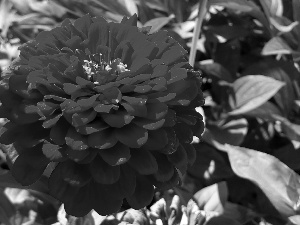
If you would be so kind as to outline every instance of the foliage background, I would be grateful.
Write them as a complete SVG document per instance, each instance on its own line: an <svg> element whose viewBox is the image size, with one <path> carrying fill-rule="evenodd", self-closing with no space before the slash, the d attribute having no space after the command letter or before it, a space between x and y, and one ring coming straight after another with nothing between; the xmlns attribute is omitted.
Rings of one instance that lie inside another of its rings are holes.
<svg viewBox="0 0 300 225"><path fill-rule="evenodd" d="M203 72L203 90L206 101L205 107L197 109L205 118L206 128L202 140L194 140L197 155L194 166L184 175L182 186L162 193L158 193L151 206L139 211L127 209L126 203L122 209L127 211L103 218L93 212L82 218L76 218L65 215L63 208L58 201L47 195L47 190L41 181L29 187L23 187L14 180L9 171L9 163L6 159L6 155L9 151L9 146L1 146L0 157L0 221L4 224L117 224L121 223L142 224L242 224L246 225L263 224L300 224L299 214L300 210L300 149L300 72L299 68L300 54L300 0L131 0L0 0L0 72L5 70L18 55L18 46L34 38L40 31L49 30L57 26L66 18L75 19L88 13L93 16L102 16L109 21L118 22L125 16L130 16L136 13L139 19L138 26L151 26L151 33L164 29L189 52L197 51L193 67ZM194 31L202 23L200 36ZM207 12L203 18L199 15L199 11ZM1 124L7 122L2 119Z"/></svg>

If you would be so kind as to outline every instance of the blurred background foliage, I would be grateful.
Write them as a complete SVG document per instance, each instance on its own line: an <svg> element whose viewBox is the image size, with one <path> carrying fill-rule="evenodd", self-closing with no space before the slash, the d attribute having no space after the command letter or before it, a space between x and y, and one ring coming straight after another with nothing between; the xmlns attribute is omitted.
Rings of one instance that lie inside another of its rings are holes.
<svg viewBox="0 0 300 225"><path fill-rule="evenodd" d="M62 205L47 194L47 189L42 181L28 187L23 187L14 180L9 171L9 146L1 146L0 157L0 223L7 225L28 224L117 224L121 223L140 224L153 224L260 225L300 224L300 176L300 74L299 70L300 52L300 0L120 0L0 0L0 72L5 70L18 55L18 47L24 43L33 39L39 32L57 27L66 18L75 19L88 13L93 16L101 16L112 22L118 22L125 16L138 15L138 27L151 26L151 33L164 29L190 53L191 48L196 50L195 69L202 71L203 86L206 102L205 107L197 109L205 118L206 128L202 140L194 140L197 156L194 164L183 177L183 186L157 194L152 205L146 209L138 210L129 209L124 205L121 212L104 218L93 212L82 218L76 218L66 215ZM195 37L194 29L199 23L198 14L203 9L205 13L200 34ZM192 42L193 36L196 41Z"/></svg>

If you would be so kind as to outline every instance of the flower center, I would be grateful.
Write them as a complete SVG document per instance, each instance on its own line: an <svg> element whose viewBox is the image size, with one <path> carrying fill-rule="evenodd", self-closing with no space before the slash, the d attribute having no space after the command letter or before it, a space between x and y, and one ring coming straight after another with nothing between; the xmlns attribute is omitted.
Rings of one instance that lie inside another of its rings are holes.
<svg viewBox="0 0 300 225"><path fill-rule="evenodd" d="M122 63L120 58L118 58L108 62L105 61L101 58L102 54L100 53L97 61L95 55L91 55L94 57L89 57L90 60L83 60L83 68L89 80L94 82L95 84L99 84L99 80L104 80L105 78L112 77L116 77L122 73L130 70L128 68L127 70L127 65Z"/></svg>

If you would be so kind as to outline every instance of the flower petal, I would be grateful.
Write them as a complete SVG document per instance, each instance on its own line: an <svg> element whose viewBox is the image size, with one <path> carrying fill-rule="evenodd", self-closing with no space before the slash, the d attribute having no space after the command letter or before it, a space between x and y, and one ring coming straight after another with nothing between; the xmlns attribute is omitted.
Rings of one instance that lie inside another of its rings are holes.
<svg viewBox="0 0 300 225"><path fill-rule="evenodd" d="M114 146L108 149L103 150L99 151L99 153L104 161L108 163L109 165L113 166L120 165L125 163L129 160L131 156L129 147L128 147L124 145L119 142Z"/></svg>
<svg viewBox="0 0 300 225"><path fill-rule="evenodd" d="M62 153L63 150L65 149L61 147L61 146L50 143L45 141L43 144L42 149L43 154L51 161L58 162L64 161L65 159L64 155Z"/></svg>
<svg viewBox="0 0 300 225"><path fill-rule="evenodd" d="M190 81L183 80L185 81L180 81L172 83L173 84L168 85L168 91L171 93L176 93L176 98L168 102L169 105L180 105L185 106L189 105L192 100L197 96L198 92L198 88L196 83L192 81L188 80Z"/></svg>
<svg viewBox="0 0 300 225"><path fill-rule="evenodd" d="M131 116L128 112L124 110L124 111L119 110L113 114L102 114L102 117L105 122L112 127L120 128L130 123L134 118L134 116Z"/></svg>
<svg viewBox="0 0 300 225"><path fill-rule="evenodd" d="M75 128L81 126L85 125L92 121L96 118L97 114L98 113L93 110L92 109L90 110L78 113L74 113L72 116L72 124Z"/></svg>
<svg viewBox="0 0 300 225"><path fill-rule="evenodd" d="M166 75L168 71L168 66L164 65L157 65L154 69L152 74L151 77L151 78L162 77L166 76Z"/></svg>
<svg viewBox="0 0 300 225"><path fill-rule="evenodd" d="M60 105L62 111L66 113L70 113L71 114L84 111L84 109L77 103L72 100L68 99L66 100L62 103Z"/></svg>
<svg viewBox="0 0 300 225"><path fill-rule="evenodd" d="M91 211L92 207L90 203L91 202L90 197L90 185L88 184L82 187L78 186L73 186L69 183L65 181L62 176L62 169L63 167L58 165L53 171L50 176L49 181L49 188L51 196L52 196L59 200L65 204L65 209L68 214L73 216L80 217L84 216ZM77 206L80 205L80 207Z"/></svg>
<svg viewBox="0 0 300 225"><path fill-rule="evenodd" d="M164 127L171 127L175 126L176 122L177 122L176 111L169 108L168 111L168 112L164 118L165 120Z"/></svg>
<svg viewBox="0 0 300 225"><path fill-rule="evenodd" d="M54 143L58 145L62 145L65 144L65 137L69 129L70 125L66 120L62 118L50 129L50 138Z"/></svg>
<svg viewBox="0 0 300 225"><path fill-rule="evenodd" d="M29 84L25 81L27 81L27 77L26 76L18 75L14 75L16 76L11 76L9 79L9 89L14 93L20 96L21 97L26 98L30 97L29 93L28 92L28 88Z"/></svg>
<svg viewBox="0 0 300 225"><path fill-rule="evenodd" d="M78 188L78 190L74 196L73 193L68 190L64 194L67 195L68 199L67 201L64 201L64 208L67 214L67 215L71 215L77 217L83 217L87 215L92 209L90 197L90 187L89 185L85 185L85 186ZM71 187L72 190L75 187Z"/></svg>
<svg viewBox="0 0 300 225"><path fill-rule="evenodd" d="M115 134L116 134L116 138L125 145L129 146L131 148L138 148L145 144L148 139L148 131L145 129L133 124L130 124L118 129L116 129Z"/></svg>
<svg viewBox="0 0 300 225"><path fill-rule="evenodd" d="M170 70L171 76L167 83L170 84L174 83L175 82L180 81L186 78L187 78L187 70L183 68L177 68L175 69L173 68Z"/></svg>
<svg viewBox="0 0 300 225"><path fill-rule="evenodd" d="M52 115L45 120L44 119L43 126L45 128L50 128L56 125L56 124L60 119L62 116L62 114L54 114Z"/></svg>
<svg viewBox="0 0 300 225"><path fill-rule="evenodd" d="M66 182L73 186L81 187L87 184L91 179L91 178L88 167L87 165L81 164L76 163L70 160L67 160L67 161L59 163L56 167L60 170L62 179Z"/></svg>
<svg viewBox="0 0 300 225"><path fill-rule="evenodd" d="M112 103L115 104L119 103L121 101L122 95L121 91L116 87L112 87L112 88L107 89L103 91L103 93L107 100Z"/></svg>
<svg viewBox="0 0 300 225"><path fill-rule="evenodd" d="M147 104L147 118L153 120L159 120L163 118L167 114L168 110L168 106L165 104L158 101L154 101L152 102Z"/></svg>
<svg viewBox="0 0 300 225"><path fill-rule="evenodd" d="M182 145L184 148L186 152L187 156L187 158L189 165L193 165L196 159L197 155L196 156L196 151L193 144L190 144L182 143Z"/></svg>
<svg viewBox="0 0 300 225"><path fill-rule="evenodd" d="M135 116L142 117L146 117L147 115L147 107L145 105L135 104L130 104L126 102L122 102L121 104L130 115Z"/></svg>
<svg viewBox="0 0 300 225"><path fill-rule="evenodd" d="M90 166L90 171L94 180L99 183L104 184L112 184L118 181L118 180L120 176L120 167L118 166L111 166L104 161L100 156L97 156L93 161Z"/></svg>
<svg viewBox="0 0 300 225"><path fill-rule="evenodd" d="M121 170L120 178L118 182L120 191L123 196L128 196L133 195L136 185L136 172L126 163L127 164L123 164L120 166Z"/></svg>
<svg viewBox="0 0 300 225"><path fill-rule="evenodd" d="M153 199L154 189L153 185L146 179L142 176L137 176L136 181L136 186L134 194L130 196L126 197L126 199L132 208L137 209L137 210L149 205Z"/></svg>
<svg viewBox="0 0 300 225"><path fill-rule="evenodd" d="M76 127L77 132L81 133L79 134L87 135L109 128L109 125L99 120L96 120L92 122L82 126Z"/></svg>
<svg viewBox="0 0 300 225"><path fill-rule="evenodd" d="M182 143L188 143L188 144L192 142L193 138L193 133L191 129L190 130L190 126L184 123L177 123L174 128L175 128L176 136Z"/></svg>
<svg viewBox="0 0 300 225"><path fill-rule="evenodd" d="M165 121L165 119L163 119L156 121L151 120L143 118L136 118L133 122L137 125L144 128L148 130L156 130L160 128L164 125Z"/></svg>
<svg viewBox="0 0 300 225"><path fill-rule="evenodd" d="M134 150L132 148L131 153L131 157L128 163L133 168L140 174L143 175L148 175L156 173L158 169L158 165L154 156L147 150L140 149Z"/></svg>
<svg viewBox="0 0 300 225"><path fill-rule="evenodd" d="M64 154L70 159L75 162L81 163L81 161L85 159L90 153L88 150L81 151L75 150L71 149L73 148L68 147L66 148L65 149Z"/></svg>
<svg viewBox="0 0 300 225"><path fill-rule="evenodd" d="M162 182L170 180L174 173L174 167L168 160L166 155L162 154L156 154L155 157L157 161L158 165L158 169L157 173L154 174L155 179Z"/></svg>
<svg viewBox="0 0 300 225"><path fill-rule="evenodd" d="M18 156L13 165L12 170L12 174L16 180L24 186L27 186L34 183L35 182L41 177L43 173L50 161L43 154L41 150L42 145L41 144L29 149L27 149Z"/></svg>
<svg viewBox="0 0 300 225"><path fill-rule="evenodd" d="M91 147L101 149L105 149L113 147L118 141L118 140L112 129L107 129L93 133L88 136L88 145Z"/></svg>
<svg viewBox="0 0 300 225"><path fill-rule="evenodd" d="M38 108L35 106L33 105L19 104L14 106L11 112L11 115L10 119L14 122L20 124L29 124L37 121L40 119L40 115L38 113Z"/></svg>
<svg viewBox="0 0 300 225"><path fill-rule="evenodd" d="M152 150L156 150L163 149L167 145L169 140L168 137L167 132L163 129L157 129L159 130L149 131L148 132L148 139L146 143L141 147L144 149Z"/></svg>
<svg viewBox="0 0 300 225"><path fill-rule="evenodd" d="M179 61L177 60L184 58L184 56L186 53L186 51L179 45L175 45L165 52L163 54L161 58L161 59L167 66L175 63Z"/></svg>
<svg viewBox="0 0 300 225"><path fill-rule="evenodd" d="M87 138L84 136L80 134L72 127L70 127L67 133L65 138L66 142L66 143L70 148L74 150L78 150L80 151L88 149Z"/></svg>
<svg viewBox="0 0 300 225"><path fill-rule="evenodd" d="M99 104L95 106L94 109L96 112L103 113L110 113L112 109L118 109L118 106L112 104L106 105L108 104Z"/></svg>
<svg viewBox="0 0 300 225"><path fill-rule="evenodd" d="M74 27L75 27L86 35L87 38L88 34L89 28L92 23L92 20L89 14L88 14L84 16L79 18L80 19L76 19L74 23Z"/></svg>
<svg viewBox="0 0 300 225"><path fill-rule="evenodd" d="M93 208L98 214L103 215L109 215L119 211L122 205L123 201L123 199L118 196L119 190L115 188L115 184L111 185L107 185L98 183L94 183L92 186L93 188L91 191L91 203L93 207Z"/></svg>
<svg viewBox="0 0 300 225"><path fill-rule="evenodd" d="M41 111L42 116L47 117L51 115L55 112L55 110L59 108L59 104L56 104L52 102L48 101L44 101L42 102L38 102L37 104L37 108L38 106L40 113Z"/></svg>
<svg viewBox="0 0 300 225"><path fill-rule="evenodd" d="M177 149L174 153L167 155L169 161L184 174L187 168L187 165L188 163L186 150L184 148L180 143Z"/></svg>
<svg viewBox="0 0 300 225"><path fill-rule="evenodd" d="M130 104L133 105L145 105L147 101L147 96L129 97L131 96L124 96L121 98Z"/></svg>

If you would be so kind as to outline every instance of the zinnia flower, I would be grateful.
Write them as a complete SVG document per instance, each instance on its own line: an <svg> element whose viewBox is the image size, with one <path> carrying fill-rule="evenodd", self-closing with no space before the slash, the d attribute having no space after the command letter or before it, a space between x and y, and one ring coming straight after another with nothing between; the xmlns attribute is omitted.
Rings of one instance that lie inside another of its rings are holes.
<svg viewBox="0 0 300 225"><path fill-rule="evenodd" d="M195 156L195 150L191 144L194 132L200 133L203 129L202 116L195 111L195 107L203 105L200 77L198 72L193 71L186 58L186 51L164 31L151 34L144 28L137 28L137 17L124 18L121 23L108 23L104 18L92 18L88 14L72 23L66 19L61 26L49 31L41 32L34 40L23 45L20 49L20 57L12 63L9 71L2 78L0 116L8 118L9 122L4 126L0 140L4 144L13 144L18 154L12 166L12 173L16 180L23 185L30 185L40 178L48 164L55 162L55 167L48 180L50 194L65 204L66 213L76 216L83 216L93 209L102 215L110 214L119 210L125 198L135 210L148 205L152 200L155 188L169 188L180 183L179 173L185 173L188 165L193 163Z"/></svg>

